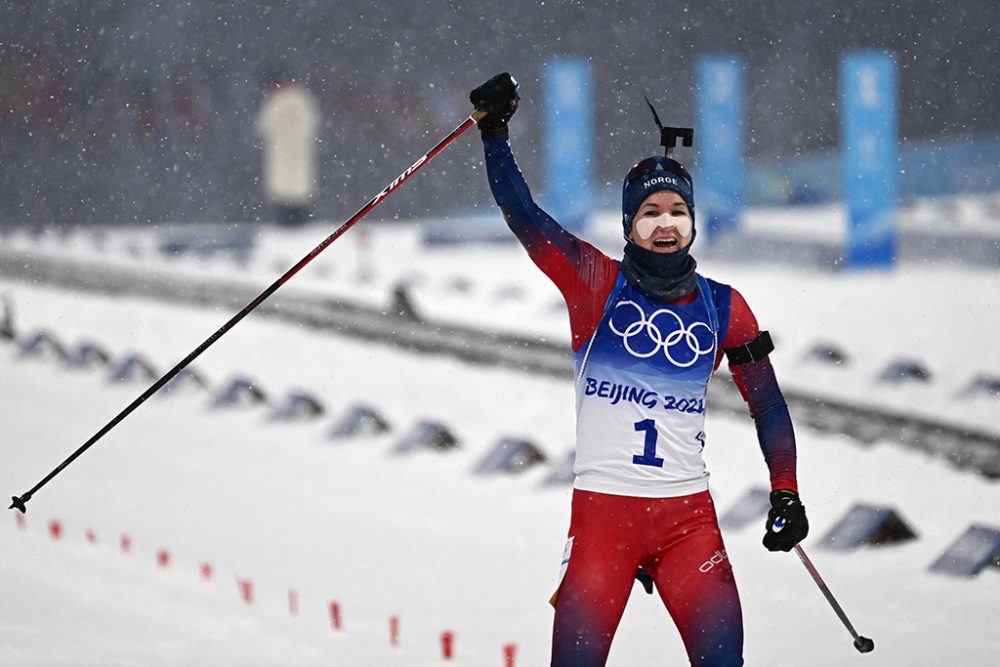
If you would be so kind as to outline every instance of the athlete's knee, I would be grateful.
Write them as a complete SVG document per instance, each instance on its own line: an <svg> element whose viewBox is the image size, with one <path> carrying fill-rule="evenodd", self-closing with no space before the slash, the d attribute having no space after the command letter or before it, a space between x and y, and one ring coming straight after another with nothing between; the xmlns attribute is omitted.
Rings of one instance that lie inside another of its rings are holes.
<svg viewBox="0 0 1000 667"><path fill-rule="evenodd" d="M610 646L617 627L619 617L614 610L604 606L583 604L571 594L564 599L561 594L557 606L553 627L552 646L552 665L556 667L587 667L604 665L610 650Z"/></svg>
<svg viewBox="0 0 1000 667"><path fill-rule="evenodd" d="M741 667L745 664L741 653L725 653L727 654L698 656L697 658L691 657L691 667Z"/></svg>
<svg viewBox="0 0 1000 667"><path fill-rule="evenodd" d="M707 622L699 623L695 632L688 631L683 633L687 650L692 667L739 667L743 665L743 629L741 616L727 613L726 617L718 617Z"/></svg>
<svg viewBox="0 0 1000 667"><path fill-rule="evenodd" d="M570 630L566 631L556 631L553 636L551 667L602 667L606 664L614 632L586 630L578 631Z"/></svg>

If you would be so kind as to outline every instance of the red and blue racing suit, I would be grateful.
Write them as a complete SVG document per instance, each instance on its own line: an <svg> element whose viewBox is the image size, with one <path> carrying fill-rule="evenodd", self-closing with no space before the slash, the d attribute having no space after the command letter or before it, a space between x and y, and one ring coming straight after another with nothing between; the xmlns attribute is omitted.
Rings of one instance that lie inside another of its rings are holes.
<svg viewBox="0 0 1000 667"><path fill-rule="evenodd" d="M726 349L737 348L757 338L759 324L743 297L732 287L698 276L698 290L676 302L662 302L646 296L623 279L616 261L567 231L536 205L514 159L506 132L483 134L489 185L506 221L532 259L560 290L569 310L577 389L577 437L574 492L564 573L557 597L551 665L604 665L639 566L647 571L681 635L692 665L717 667L742 664L743 627L739 598L731 567L719 530L702 454L705 443L704 420L708 384ZM733 377L752 414L773 489L797 490L795 441L789 414L769 360L765 358L730 367Z"/></svg>

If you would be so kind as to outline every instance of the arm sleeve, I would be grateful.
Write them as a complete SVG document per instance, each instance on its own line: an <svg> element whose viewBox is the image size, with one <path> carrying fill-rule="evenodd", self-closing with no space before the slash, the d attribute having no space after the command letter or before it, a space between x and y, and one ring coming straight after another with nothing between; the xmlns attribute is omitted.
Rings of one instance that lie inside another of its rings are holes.
<svg viewBox="0 0 1000 667"><path fill-rule="evenodd" d="M790 415L770 360L766 358L739 365L728 364L733 378L750 411L755 423L760 446L769 471L772 490L786 489L798 492L796 472L796 443ZM723 344L724 349L738 347L754 339L760 331L757 321L742 295L733 288L731 298L729 326Z"/></svg>
<svg viewBox="0 0 1000 667"><path fill-rule="evenodd" d="M488 179L493 196L507 223L533 261L553 282L563 295L569 311L573 351L579 350L597 326L603 313L604 302L616 279L618 270L617 263L588 243L569 233L535 203L521 172L514 159L507 132L482 132Z"/></svg>

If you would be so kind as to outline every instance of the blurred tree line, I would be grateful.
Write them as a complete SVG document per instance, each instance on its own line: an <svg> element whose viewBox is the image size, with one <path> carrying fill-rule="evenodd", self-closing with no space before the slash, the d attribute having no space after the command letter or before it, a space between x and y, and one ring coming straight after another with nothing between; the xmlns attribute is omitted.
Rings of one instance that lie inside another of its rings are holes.
<svg viewBox="0 0 1000 667"><path fill-rule="evenodd" d="M988 0L903 0L847 6L816 2L704 0L700 2L613 2L512 0L502 3L465 3L449 0L379 3L319 0L136 3L125 0L1 0L0 11L0 226L245 221L266 219L260 184L260 145L253 126L265 92L276 78L295 77L317 95L324 117L320 139L318 217L343 220L468 115L467 91L498 71L511 71L522 84L522 106L512 126L515 149L531 184L541 191L539 74L545 61L561 55L585 56L595 68L597 187L614 186L635 159L659 151L643 94L655 100L665 123L693 124L695 61L701 53L737 53L747 61L748 155L752 158L786 158L836 147L839 135L837 71L845 50L871 48L894 52L900 72L900 140L957 139L1000 135L1000 11ZM379 214L403 218L443 215L493 205L482 173L479 140L471 132L383 205Z"/></svg>

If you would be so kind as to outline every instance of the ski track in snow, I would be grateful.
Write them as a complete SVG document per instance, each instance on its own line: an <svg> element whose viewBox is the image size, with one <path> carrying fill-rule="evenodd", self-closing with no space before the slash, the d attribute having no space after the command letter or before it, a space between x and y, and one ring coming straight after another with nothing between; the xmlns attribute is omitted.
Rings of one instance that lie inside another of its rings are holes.
<svg viewBox="0 0 1000 667"><path fill-rule="evenodd" d="M440 632L455 632L455 665L503 665L502 645L516 643L518 665L547 664L551 614L547 601L556 580L569 513L569 487L544 487L545 468L505 477L476 475L471 469L502 435L529 437L558 463L573 443L572 388L568 382L397 350L251 316L193 364L215 389L238 373L254 378L275 400L294 388L314 392L329 412L314 422L276 424L262 407L214 411L198 389L155 396L37 494L20 529L12 511L0 524L0 665L440 665ZM765 552L757 525L724 534L744 601L747 665L988 665L1000 658L1000 571L990 568L968 581L927 573L927 567L969 524L999 525L1000 484L885 441L869 447L799 428L800 483L813 531L804 546L859 632L876 640L876 652L859 657L847 632L795 556ZM902 267L895 272L854 275L702 264L709 275L738 286L777 339L776 365L783 385L826 383L830 392L899 403L935 402L939 409L995 421L996 399L971 406L954 395L971 373L1000 365L982 333L1000 325L995 272L957 267ZM326 263L297 287L380 298L395 277L410 275L419 304L430 314L483 322L501 320L557 338L566 315L550 306L557 295L515 247L419 252L414 235L397 229L329 249ZM0 485L9 495L24 492L140 393L145 384L109 384L106 370L64 368L53 360L20 358L12 344L0 344ZM0 282L0 291L11 296L20 330L51 329L66 343L96 339L116 357L138 350L164 370L184 356L233 313L208 309L56 291L40 286ZM717 505L723 513L750 487L767 483L751 420L710 414L707 456ZM660 603L637 587L615 640L609 665L686 664L682 646ZM918 533L918 540L844 554L821 549L820 538L856 501L891 506ZM889 390L871 378L895 351L922 354L942 379L936 385ZM359 400L379 407L394 428L388 434L335 442L327 436L332 421ZM461 440L458 451L396 454L393 443L423 417L442 420ZM842 341L855 356L854 367L832 379L799 361L816 334ZM250 278L287 268L317 235L313 228L278 240L276 230L261 232L269 258ZM395 271L366 285L351 281L365 254L377 252ZM490 298L507 281L523 287L527 300L518 304ZM233 271L231 266L180 259L177 271ZM249 606L238 596L237 579L254 580L256 602ZM334 600L343 607L343 629L331 628L328 606ZM388 624L394 614L401 620L400 646L390 647ZM471 277L471 289L448 290L449 276ZM289 614L288 590L298 592L299 615ZM52 518L64 527L59 541L46 534ZM167 569L155 563L160 548L172 554ZM128 554L118 548L124 533L133 541ZM208 581L198 571L206 561L214 568Z"/></svg>

